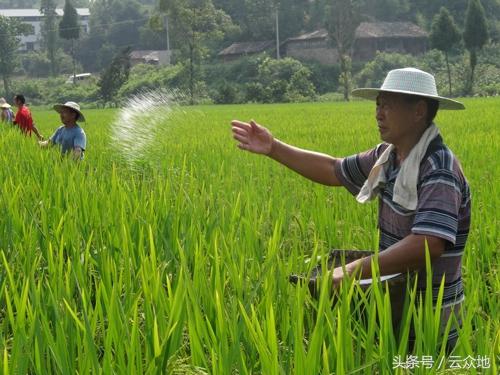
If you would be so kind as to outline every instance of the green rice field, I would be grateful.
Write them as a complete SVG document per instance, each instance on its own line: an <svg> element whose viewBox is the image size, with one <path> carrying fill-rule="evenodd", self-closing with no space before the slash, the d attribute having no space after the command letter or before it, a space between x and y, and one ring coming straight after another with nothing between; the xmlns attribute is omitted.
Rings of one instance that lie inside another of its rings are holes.
<svg viewBox="0 0 500 375"><path fill-rule="evenodd" d="M407 329L393 333L387 295L377 283L369 293L362 293L355 283L343 283L335 303L330 302L329 284L323 282L319 300L311 298L307 287L295 287L288 282L289 273L307 274L331 248L375 250L378 242L376 202L360 206L346 190L314 184L269 159L238 150L230 132L231 119L257 120L285 142L337 156L345 156L371 148L379 142L372 102L182 107L166 122L155 124L157 137L133 164L126 161L127 149L112 144L110 127L118 110L85 110L88 147L83 163L61 158L57 149L41 150L35 141L2 124L0 132L0 370L4 374L444 374L498 374L500 359L500 278L499 274L500 150L500 99L465 99L466 111L441 111L436 119L445 141L458 157L471 186L473 205L472 227L463 261L466 313L457 346L449 356L440 344L439 317L428 303L405 311L405 328L412 319L418 328L415 349L410 354L406 344ZM43 135L48 136L60 125L57 112L34 108L32 114ZM397 358L407 362L407 366L397 366Z"/></svg>

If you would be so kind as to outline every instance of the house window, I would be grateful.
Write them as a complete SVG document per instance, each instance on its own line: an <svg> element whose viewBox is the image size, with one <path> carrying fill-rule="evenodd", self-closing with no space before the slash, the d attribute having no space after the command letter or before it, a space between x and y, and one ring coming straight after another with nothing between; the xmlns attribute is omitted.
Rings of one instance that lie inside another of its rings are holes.
<svg viewBox="0 0 500 375"><path fill-rule="evenodd" d="M35 47L34 49L35 45L34 42L27 42L26 45L26 50L29 51L34 51Z"/></svg>

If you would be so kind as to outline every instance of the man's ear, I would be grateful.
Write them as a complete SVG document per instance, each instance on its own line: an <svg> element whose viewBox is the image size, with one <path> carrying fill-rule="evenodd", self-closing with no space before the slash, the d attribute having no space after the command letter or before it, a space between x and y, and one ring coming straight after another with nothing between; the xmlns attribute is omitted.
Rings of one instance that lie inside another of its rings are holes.
<svg viewBox="0 0 500 375"><path fill-rule="evenodd" d="M427 103L423 100L419 100L415 105L415 109L414 113L416 121L419 122L423 120L426 122L426 119L428 110Z"/></svg>

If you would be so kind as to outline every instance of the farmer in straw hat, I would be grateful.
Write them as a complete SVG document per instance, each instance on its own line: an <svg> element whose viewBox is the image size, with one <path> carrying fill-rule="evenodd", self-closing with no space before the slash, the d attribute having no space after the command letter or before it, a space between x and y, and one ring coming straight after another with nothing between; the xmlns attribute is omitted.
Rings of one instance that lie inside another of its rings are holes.
<svg viewBox="0 0 500 375"><path fill-rule="evenodd" d="M14 116L14 114L11 108L11 105L7 103L5 99L4 98L0 98L0 109L1 111L0 120L2 123L13 124Z"/></svg>
<svg viewBox="0 0 500 375"><path fill-rule="evenodd" d="M80 107L77 103L69 101L64 104L60 104L54 105L53 109L60 114L62 124L47 141L38 142L41 147L47 147L51 145L60 145L63 156L64 155L72 151L72 155L75 160L79 160L83 159L85 148L86 150L86 136L84 130L79 126L77 122L85 122L85 118L80 109Z"/></svg>
<svg viewBox="0 0 500 375"><path fill-rule="evenodd" d="M433 297L435 303L441 280L444 276L444 291L441 314L443 327L453 311L459 320L458 312L464 297L461 276L462 256L469 231L471 206L469 187L456 157L444 143L438 129L433 121L438 109L463 110L463 104L438 95L434 78L431 74L411 67L389 71L381 88L366 88L353 90L354 96L377 101L375 116L382 143L371 149L352 156L338 158L297 148L275 139L269 130L253 121L248 123L235 120L232 124L232 132L240 149L268 156L307 178L324 185L345 187L362 204L377 198L379 203L378 225L380 229L378 264L381 276L412 271L418 275L417 286L421 291L425 290L425 264L427 243L432 267ZM371 278L371 254L352 261L342 267L334 267L331 272L335 287L346 277ZM454 326L449 333L447 343L450 350L455 344L458 332ZM413 331L410 335L410 345L413 337Z"/></svg>

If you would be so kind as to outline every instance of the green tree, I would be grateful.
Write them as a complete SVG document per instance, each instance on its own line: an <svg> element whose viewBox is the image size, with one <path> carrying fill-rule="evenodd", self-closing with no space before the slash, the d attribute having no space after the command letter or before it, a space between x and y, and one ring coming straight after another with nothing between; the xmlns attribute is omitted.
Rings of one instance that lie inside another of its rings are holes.
<svg viewBox="0 0 500 375"><path fill-rule="evenodd" d="M279 18L279 29L280 41L283 41L290 37L293 37L304 31L307 18L307 2L303 0L279 0L277 2Z"/></svg>
<svg viewBox="0 0 500 375"><path fill-rule="evenodd" d="M135 0L94 0L90 6L89 29L89 34L83 35L79 43L81 48L78 48L75 52L77 57L88 71L100 71L106 68L110 63L114 55L119 53L120 49L130 45L135 49L157 49L156 37L151 29L151 34L145 36L144 28L148 26L144 7ZM146 45L141 44L141 39L151 37L155 39L148 38Z"/></svg>
<svg viewBox="0 0 500 375"><path fill-rule="evenodd" d="M316 95L316 91L314 86L311 80L312 72L306 67L302 67L301 69L294 73L289 81L287 88L286 97L287 101L294 102L301 101L305 101L313 99Z"/></svg>
<svg viewBox="0 0 500 375"><path fill-rule="evenodd" d="M307 25L310 30L319 28L324 27L325 15L324 13L326 5L326 0L318 0L309 2L307 9Z"/></svg>
<svg viewBox="0 0 500 375"><path fill-rule="evenodd" d="M220 9L216 9L211 0L160 0L159 5L160 11L166 14L172 20L176 42L180 47L181 52L187 61L188 79L188 89L191 104L194 104L196 92L195 88L197 83L200 79L200 65L203 59L208 55L209 51L208 46L209 42L222 38L225 31L230 28L232 24L228 15Z"/></svg>
<svg viewBox="0 0 500 375"><path fill-rule="evenodd" d="M4 1L0 1L0 4L1 8L16 8L20 9L25 8L31 8L35 5L36 1L37 0L2 0Z"/></svg>
<svg viewBox="0 0 500 375"><path fill-rule="evenodd" d="M279 29L279 35L281 42L289 37L295 36L303 30L308 20L307 11L309 7L309 2L302 0L236 0L232 6L225 5L224 10L229 9L228 13L233 19L233 21L241 26L241 35L239 40L273 40L276 36L276 12L278 13ZM221 1L215 1L213 3L221 3Z"/></svg>
<svg viewBox="0 0 500 375"><path fill-rule="evenodd" d="M480 0L469 0L469 2L466 14L465 28L463 36L465 46L469 52L470 74L467 84L467 93L472 95L474 80L474 73L477 62L477 53L481 50L488 40L488 33L484 9L481 4Z"/></svg>
<svg viewBox="0 0 500 375"><path fill-rule="evenodd" d="M234 23L239 25L243 27L245 23L247 12L245 3L249 0L213 0L213 3L216 8L224 10L224 12L230 16Z"/></svg>
<svg viewBox="0 0 500 375"><path fill-rule="evenodd" d="M339 82L343 85L344 99L348 102L352 81L352 68L351 63L352 47L355 37L355 32L360 22L359 5L355 0L332 0L327 8L326 15L326 27L329 33L329 37L332 45L336 47L338 52L340 65L340 73Z"/></svg>
<svg viewBox="0 0 500 375"><path fill-rule="evenodd" d="M410 2L407 0L364 0L361 8L363 12L377 20L382 21L399 21L406 16L410 9Z"/></svg>
<svg viewBox="0 0 500 375"><path fill-rule="evenodd" d="M112 102L116 104L116 95L118 91L127 81L129 76L131 64L130 63L130 57L131 47L126 48L121 50L113 59L111 63L102 74L98 83L99 91L99 95L103 100L105 102Z"/></svg>
<svg viewBox="0 0 500 375"><path fill-rule="evenodd" d="M413 0L409 2L410 4L410 10L409 14L413 16L417 13L421 13L425 17L430 20L434 15L438 14L441 7L445 7L449 11L456 21L459 27L463 27L465 19L464 16L468 6L468 0ZM480 0L485 10L485 13L489 19L500 19L500 1L496 0ZM364 0L368 2L372 0Z"/></svg>
<svg viewBox="0 0 500 375"><path fill-rule="evenodd" d="M127 46L133 46L138 44L140 39L140 35L137 30L142 26L146 24L146 16L143 11L141 6L137 1L129 0L114 0L108 8L108 13L101 15L102 19L99 24L109 24L109 25L106 31L105 37L108 42L118 47L118 49ZM109 14L113 14L110 22Z"/></svg>
<svg viewBox="0 0 500 375"><path fill-rule="evenodd" d="M10 79L18 63L18 51L20 44L20 35L26 35L32 32L32 26L27 24L22 23L16 19L0 16L0 74L2 77L5 95L7 97L11 97L10 83Z"/></svg>
<svg viewBox="0 0 500 375"><path fill-rule="evenodd" d="M70 0L65 0L64 12L63 17L59 25L59 36L64 39L71 40L71 53L73 61L73 76L77 75L76 74L75 47L74 48L75 40L79 39L80 35L80 26L78 20L78 15L77 11L72 4ZM76 83L76 80L73 81Z"/></svg>
<svg viewBox="0 0 500 375"><path fill-rule="evenodd" d="M447 9L442 7L438 15L436 15L433 21L430 36L431 47L442 51L445 55L448 77L449 93L450 97L452 95L451 86L451 74L448 55L451 49L459 43L461 39L461 35L459 30L455 23L453 18Z"/></svg>
<svg viewBox="0 0 500 375"><path fill-rule="evenodd" d="M57 41L56 18L57 17L56 8L57 4L55 0L41 0L40 11L44 16L42 27L43 44L47 54L47 57L50 61L50 70L51 76L55 76L58 70L57 65L58 67L56 55L57 47Z"/></svg>
<svg viewBox="0 0 500 375"><path fill-rule="evenodd" d="M275 36L275 10L273 1L265 0L244 0L244 6L245 12L242 30L242 40L272 40Z"/></svg>

